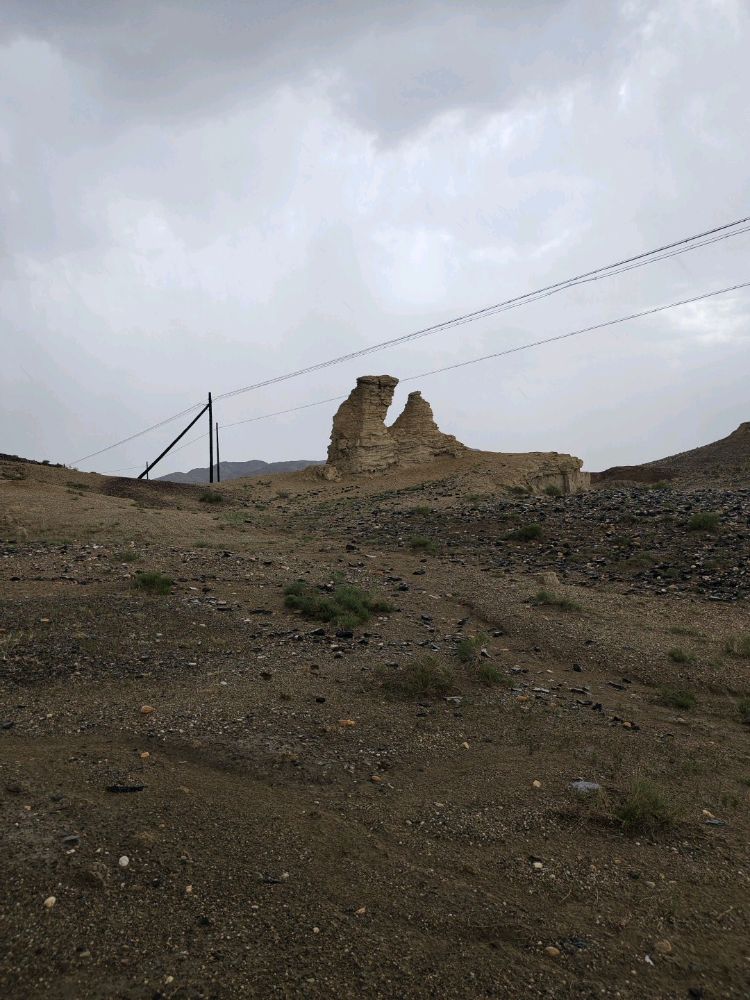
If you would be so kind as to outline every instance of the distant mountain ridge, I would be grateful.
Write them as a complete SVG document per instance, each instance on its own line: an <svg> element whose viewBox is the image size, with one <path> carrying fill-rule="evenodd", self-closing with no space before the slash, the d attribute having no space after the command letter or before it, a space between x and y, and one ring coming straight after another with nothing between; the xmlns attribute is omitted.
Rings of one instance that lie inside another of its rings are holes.
<svg viewBox="0 0 750 1000"><path fill-rule="evenodd" d="M322 460L294 460L278 462L266 462L262 460L251 460L244 462L220 462L221 481L229 481L235 479L298 471L313 466L325 464ZM158 481L181 483L201 484L209 482L209 471L207 467L193 469L188 472L174 472L160 477L156 477Z"/></svg>

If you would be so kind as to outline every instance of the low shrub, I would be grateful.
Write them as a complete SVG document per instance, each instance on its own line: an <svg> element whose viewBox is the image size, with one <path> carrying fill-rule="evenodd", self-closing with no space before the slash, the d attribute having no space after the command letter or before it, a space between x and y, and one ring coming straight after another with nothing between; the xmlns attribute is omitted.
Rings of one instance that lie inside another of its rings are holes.
<svg viewBox="0 0 750 1000"><path fill-rule="evenodd" d="M737 706L741 721L750 726L750 696L744 697L739 701Z"/></svg>
<svg viewBox="0 0 750 1000"><path fill-rule="evenodd" d="M210 504L217 504L225 502L222 494L209 490L202 493L199 498L200 502Z"/></svg>
<svg viewBox="0 0 750 1000"><path fill-rule="evenodd" d="M131 562L136 562L140 560L140 554L133 549L128 549L113 553L112 557L115 561L128 563Z"/></svg>
<svg viewBox="0 0 750 1000"><path fill-rule="evenodd" d="M564 495L561 488L553 484L549 484L549 485L545 487L543 491L545 495L552 497L560 497Z"/></svg>

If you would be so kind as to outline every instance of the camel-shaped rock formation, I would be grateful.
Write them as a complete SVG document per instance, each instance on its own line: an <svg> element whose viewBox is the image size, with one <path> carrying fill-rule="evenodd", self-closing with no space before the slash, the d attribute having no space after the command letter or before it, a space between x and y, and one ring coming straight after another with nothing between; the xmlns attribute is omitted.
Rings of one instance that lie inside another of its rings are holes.
<svg viewBox="0 0 750 1000"><path fill-rule="evenodd" d="M404 467L423 464L439 457L458 455L469 450L454 437L442 433L435 422L430 404L417 392L410 393L405 409L392 426L387 428L384 421L399 379L387 375L359 377L355 388L334 416L331 440L328 451L327 477L333 478L337 473L377 473L394 466Z"/></svg>

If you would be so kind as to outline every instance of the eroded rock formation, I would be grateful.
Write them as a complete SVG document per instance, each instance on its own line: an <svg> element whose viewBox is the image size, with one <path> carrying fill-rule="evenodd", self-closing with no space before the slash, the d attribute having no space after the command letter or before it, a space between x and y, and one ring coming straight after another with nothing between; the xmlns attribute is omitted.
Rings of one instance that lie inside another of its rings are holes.
<svg viewBox="0 0 750 1000"><path fill-rule="evenodd" d="M393 466L411 466L428 462L439 456L456 455L467 450L455 437L441 433L435 422L430 404L417 391L410 394L404 411L391 427L386 427L384 420L399 380L388 375L359 377L355 388L334 416L331 441L328 451L328 477L340 473L362 473L383 471Z"/></svg>
<svg viewBox="0 0 750 1000"><path fill-rule="evenodd" d="M335 414L326 465L319 468L316 473L327 479L336 479L342 475L418 469L426 476L431 474L430 465L440 459L458 459L452 474L461 476L473 488L519 488L534 494L553 488L562 493L578 492L589 485L589 474L581 471L582 461L574 456L553 453L509 454L479 451L468 448L451 435L442 433L436 424L430 404L417 391L410 394L403 412L389 428L384 422L399 380L388 375L359 377L355 388Z"/></svg>

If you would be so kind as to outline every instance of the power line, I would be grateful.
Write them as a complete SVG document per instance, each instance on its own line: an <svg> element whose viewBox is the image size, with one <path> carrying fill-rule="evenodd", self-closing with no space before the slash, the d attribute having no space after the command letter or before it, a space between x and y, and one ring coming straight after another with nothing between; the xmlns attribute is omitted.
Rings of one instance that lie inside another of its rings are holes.
<svg viewBox="0 0 750 1000"><path fill-rule="evenodd" d="M565 333L522 344L496 352L402 378L399 382L407 382L504 356L601 330L633 320L709 299L727 293L750 287L749 281L637 312ZM345 394L270 413L260 415L222 425L222 429L229 428L342 400L349 395ZM197 439L187 443L194 443Z"/></svg>
<svg viewBox="0 0 750 1000"><path fill-rule="evenodd" d="M682 254L750 231L750 215L702 232L589 271L544 287L421 329L359 350L215 396L214 401L222 400L318 371L383 350L466 324L549 297L580 285L600 280ZM190 407L122 440L76 460L71 464L76 465L130 442L192 412L204 404L196 403Z"/></svg>
<svg viewBox="0 0 750 1000"><path fill-rule="evenodd" d="M400 382L408 382L504 356L604 329L630 321L663 312L671 309L705 300L720 295L750 287L750 281L645 310L566 333L519 345L486 355L403 378ZM328 398L222 425L223 430L262 420L344 400L350 394L345 394ZM177 452L204 438L206 434L201 434L172 451Z"/></svg>
<svg viewBox="0 0 750 1000"><path fill-rule="evenodd" d="M546 298L582 284L593 282L687 252L700 247L750 231L750 226L719 236L713 235L750 222L750 216L739 220L611 264L466 314L344 355L215 396L216 400L228 399L244 393L317 371L382 350L463 325ZM703 242L694 242L711 236Z"/></svg>

